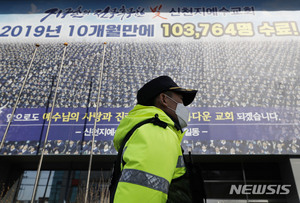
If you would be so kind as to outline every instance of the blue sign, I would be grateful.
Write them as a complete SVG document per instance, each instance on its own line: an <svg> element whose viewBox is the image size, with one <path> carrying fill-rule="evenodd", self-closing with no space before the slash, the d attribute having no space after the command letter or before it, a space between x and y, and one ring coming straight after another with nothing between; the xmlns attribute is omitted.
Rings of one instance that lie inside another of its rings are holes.
<svg viewBox="0 0 300 203"><path fill-rule="evenodd" d="M281 109L251 108L232 108L190 108L189 125L185 137L186 139L199 140L275 140L279 139L283 129L291 129L297 125L292 117L285 117L287 111ZM53 113L48 140L88 140L92 139L95 119L96 119L96 133L95 131L96 140L112 140L119 123L129 112L131 108L100 108L97 117L95 108L86 109L84 108L56 108ZM6 140L12 141L31 140L39 140L45 137L46 131L50 118L50 112L43 108L31 108L27 109L17 109L14 116L13 121L9 129ZM10 116L11 109L3 109L0 118L0 131L2 137Z"/></svg>

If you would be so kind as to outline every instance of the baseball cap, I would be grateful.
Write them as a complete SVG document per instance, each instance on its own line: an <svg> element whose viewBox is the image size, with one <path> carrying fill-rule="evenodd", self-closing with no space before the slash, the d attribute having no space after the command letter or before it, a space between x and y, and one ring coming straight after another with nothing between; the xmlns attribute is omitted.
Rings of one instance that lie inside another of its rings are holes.
<svg viewBox="0 0 300 203"><path fill-rule="evenodd" d="M178 86L169 76L161 76L151 80L142 87L142 88L138 90L137 97L137 103L139 104L148 106L149 105L153 105L152 103L154 98L161 93L167 91L171 91L180 93L183 97L183 104L186 106L190 104L194 99L196 95L197 91L197 90L183 88Z"/></svg>

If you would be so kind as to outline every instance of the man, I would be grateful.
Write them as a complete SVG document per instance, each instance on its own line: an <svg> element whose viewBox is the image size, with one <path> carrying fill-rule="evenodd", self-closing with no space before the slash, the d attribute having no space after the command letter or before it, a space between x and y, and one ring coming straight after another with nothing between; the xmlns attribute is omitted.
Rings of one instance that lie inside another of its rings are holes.
<svg viewBox="0 0 300 203"><path fill-rule="evenodd" d="M85 141L83 141L82 146L82 154L89 154L91 149L91 146Z"/></svg>
<svg viewBox="0 0 300 203"><path fill-rule="evenodd" d="M77 145L76 144L73 140L69 140L69 143L66 149L66 154L74 154L75 153L77 149Z"/></svg>
<svg viewBox="0 0 300 203"><path fill-rule="evenodd" d="M103 154L111 154L111 152L109 146L107 142L104 142L103 145L104 145L102 149L100 149L100 153Z"/></svg>
<svg viewBox="0 0 300 203"><path fill-rule="evenodd" d="M264 154L271 154L273 150L270 142L266 141L264 141L262 142L261 153Z"/></svg>
<svg viewBox="0 0 300 203"><path fill-rule="evenodd" d="M230 143L225 140L222 140L218 142L217 145L219 147L221 154L225 154L229 153L231 147Z"/></svg>
<svg viewBox="0 0 300 203"><path fill-rule="evenodd" d="M65 145L63 141L62 140L58 140L57 139L56 144L54 147L53 151L57 151L60 155L61 154L65 152Z"/></svg>
<svg viewBox="0 0 300 203"><path fill-rule="evenodd" d="M151 123L143 125L135 130L125 145L123 153L121 166L122 174L117 187L116 192L113 198L115 203L123 202L138 203L152 203L175 202L175 200L183 202L191 202L191 195L189 190L189 186L179 183L181 179L185 175L186 171L184 164L182 152L180 144L183 137L182 129L187 126L189 113L185 106L189 105L195 98L197 91L179 87L169 76L160 76L145 84L137 93L137 104L120 123L114 138L114 147L119 151L122 142L127 133L137 124L147 119L154 117L158 117L160 121L166 123L165 128Z"/></svg>

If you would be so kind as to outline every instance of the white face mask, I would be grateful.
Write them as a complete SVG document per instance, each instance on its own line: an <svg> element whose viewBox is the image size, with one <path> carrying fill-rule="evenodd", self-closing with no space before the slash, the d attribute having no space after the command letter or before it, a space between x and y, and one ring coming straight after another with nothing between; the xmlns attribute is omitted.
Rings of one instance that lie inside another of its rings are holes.
<svg viewBox="0 0 300 203"><path fill-rule="evenodd" d="M189 112L190 113L188 109L181 103L176 102L176 101L167 95L165 95L177 104L176 110L173 109L169 107L168 108L174 111L178 118L179 124L181 127L182 128L188 127L187 126L189 116Z"/></svg>

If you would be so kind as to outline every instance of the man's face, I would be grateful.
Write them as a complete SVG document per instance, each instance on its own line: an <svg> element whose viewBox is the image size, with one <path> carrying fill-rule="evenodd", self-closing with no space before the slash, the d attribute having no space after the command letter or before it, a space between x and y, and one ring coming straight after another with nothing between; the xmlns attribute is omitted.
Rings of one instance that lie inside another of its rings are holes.
<svg viewBox="0 0 300 203"><path fill-rule="evenodd" d="M176 112L177 103L183 103L183 96L177 93L173 92L172 93L170 97L173 99L170 99L170 98L166 96L165 100L169 108L166 109L166 112L173 118L178 121L177 114L176 116L175 110ZM176 101L173 101L174 100Z"/></svg>

